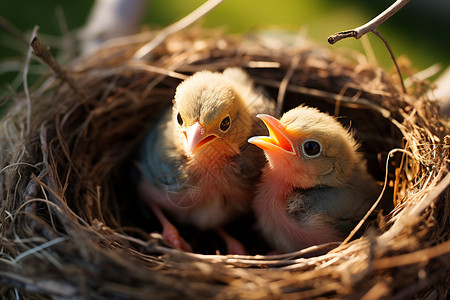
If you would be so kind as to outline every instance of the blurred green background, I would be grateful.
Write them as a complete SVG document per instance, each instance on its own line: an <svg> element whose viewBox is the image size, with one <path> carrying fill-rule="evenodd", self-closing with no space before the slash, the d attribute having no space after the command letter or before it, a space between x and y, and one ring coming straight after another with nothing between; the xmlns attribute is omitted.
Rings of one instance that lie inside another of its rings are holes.
<svg viewBox="0 0 450 300"><path fill-rule="evenodd" d="M394 0L365 1L361 0L317 0L313 1L303 0L279 0L275 1L253 0L226 0L204 19L203 24L208 27L220 27L232 33L237 33L275 25L295 31L306 30L308 36L327 47L332 48L346 47L363 51L361 41L353 39L343 40L333 46L325 42L328 36L339 31L354 28L363 24L392 4ZM450 40L449 36L450 22L450 0L412 0L395 16L379 27L379 31L388 41L396 56L407 56L411 61L413 66L419 70L426 68L436 63L440 63L444 69L450 62ZM73 33L85 23L93 1L89 0L47 0L43 1L29 0L0 0L0 16L8 20L19 29L29 35L35 25L39 25L39 35L44 42L52 47L53 52L57 51L56 46L62 36L68 31ZM20 74L26 54L27 47L0 28L0 92L20 87ZM205 0L151 0L146 13L144 22L151 28L159 28L178 20L202 4ZM381 41L372 34L369 34L369 39L379 63L387 69L392 69L392 64L389 55ZM66 30L62 25L67 24Z"/></svg>

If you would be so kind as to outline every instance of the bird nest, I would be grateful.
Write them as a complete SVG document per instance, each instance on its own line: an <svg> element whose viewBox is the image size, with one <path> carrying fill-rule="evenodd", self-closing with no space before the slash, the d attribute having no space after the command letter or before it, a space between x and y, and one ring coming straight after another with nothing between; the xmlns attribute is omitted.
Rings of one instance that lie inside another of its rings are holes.
<svg viewBox="0 0 450 300"><path fill-rule="evenodd" d="M448 163L449 127L439 116L437 105L426 96L427 82L414 82L405 95L399 87L398 78L367 62L363 55L349 51L333 52L306 39L284 33L265 32L246 37L233 37L203 30L186 30L167 38L144 59L137 60L132 58L153 33L131 36L106 44L94 54L77 60L53 77L46 76L32 89L31 96L20 95L2 121L1 158L1 219L0 293L11 298L21 294L25 299L40 299L44 296L62 299L138 299L155 298L192 299L213 298L224 299L365 298L445 298L449 284L450 258L449 230L450 214ZM138 147L157 116L171 104L176 86L189 75L200 70L221 70L232 65L246 70L254 80L285 111L301 104L313 106L336 116L344 125L353 129L367 160L369 170L383 188L376 218L365 217L356 229L360 233L340 244L320 245L287 254L265 255L269 249L258 236L251 217L228 226L250 251L248 256L223 255L223 246L213 234L182 227L182 231L195 248L193 253L173 249L160 237L160 227L151 213L139 202L136 191L135 159Z"/></svg>

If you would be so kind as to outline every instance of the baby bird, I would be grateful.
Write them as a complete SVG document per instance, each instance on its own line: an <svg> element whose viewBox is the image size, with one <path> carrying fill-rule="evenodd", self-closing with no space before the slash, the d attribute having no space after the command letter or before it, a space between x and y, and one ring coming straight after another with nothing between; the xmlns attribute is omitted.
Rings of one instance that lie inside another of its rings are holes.
<svg viewBox="0 0 450 300"><path fill-rule="evenodd" d="M293 252L314 245L329 242L342 241L367 211L376 199L378 189L374 180L368 173L361 153L357 152L358 147L352 135L334 118L312 107L300 106L285 113L280 120L266 114L257 115L265 124L269 131L269 136L258 136L250 138L249 142L264 150L268 163L264 169L260 185L253 204L259 227L268 241L280 252Z"/></svg>
<svg viewBox="0 0 450 300"><path fill-rule="evenodd" d="M256 134L263 134L265 129L255 116L259 113L274 113L274 103L255 90L252 81L241 68L227 68L223 73L206 71L198 72L188 78L177 87L172 108L166 112L148 134L140 150L140 168L144 176L139 184L140 196L152 209L163 228L163 237L175 247L188 251L192 250L189 244L180 236L178 231L165 215L165 211L182 224L191 224L200 229L214 229L226 241L228 253L245 254L245 247L221 228L223 224L251 210L251 202L254 196L254 185L260 176L265 160L262 150L247 143L248 138Z"/></svg>

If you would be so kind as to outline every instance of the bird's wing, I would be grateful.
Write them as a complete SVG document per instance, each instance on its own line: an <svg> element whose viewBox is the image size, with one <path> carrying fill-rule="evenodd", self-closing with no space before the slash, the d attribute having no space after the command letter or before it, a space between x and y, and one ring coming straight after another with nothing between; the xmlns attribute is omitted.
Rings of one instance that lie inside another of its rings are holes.
<svg viewBox="0 0 450 300"><path fill-rule="evenodd" d="M173 126L171 120L171 109L168 109L149 131L140 149L140 154L139 167L146 180L151 184L169 192L177 192L182 189L185 176L182 168L185 157L178 152L175 146L173 132Z"/></svg>
<svg viewBox="0 0 450 300"><path fill-rule="evenodd" d="M287 205L287 211L289 215L299 222L303 222L304 220L309 218L313 215L321 215L324 223L328 223L340 232L344 234L348 234L365 214L376 199L375 194L372 198L370 193L365 193L368 191L358 190L353 186L347 187L339 188L319 187L308 190L296 191L290 196L290 200Z"/></svg>

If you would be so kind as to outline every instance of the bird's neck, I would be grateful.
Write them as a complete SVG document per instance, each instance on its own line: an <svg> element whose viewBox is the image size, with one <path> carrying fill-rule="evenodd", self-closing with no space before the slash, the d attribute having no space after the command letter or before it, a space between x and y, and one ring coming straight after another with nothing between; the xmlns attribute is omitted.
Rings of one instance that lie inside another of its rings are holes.
<svg viewBox="0 0 450 300"><path fill-rule="evenodd" d="M229 148L222 147L209 147L201 150L193 155L187 156L188 168L197 173L201 174L208 173L212 173L216 174L218 172L225 171L226 167L237 153L233 151Z"/></svg>
<svg viewBox="0 0 450 300"><path fill-rule="evenodd" d="M262 180L265 184L263 188L263 193L268 196L263 197L271 200L274 205L279 205L284 203L286 199L286 195L292 192L294 188L284 176L280 176L279 172L273 172L273 170L270 170L270 166L267 165L263 171L263 176Z"/></svg>

